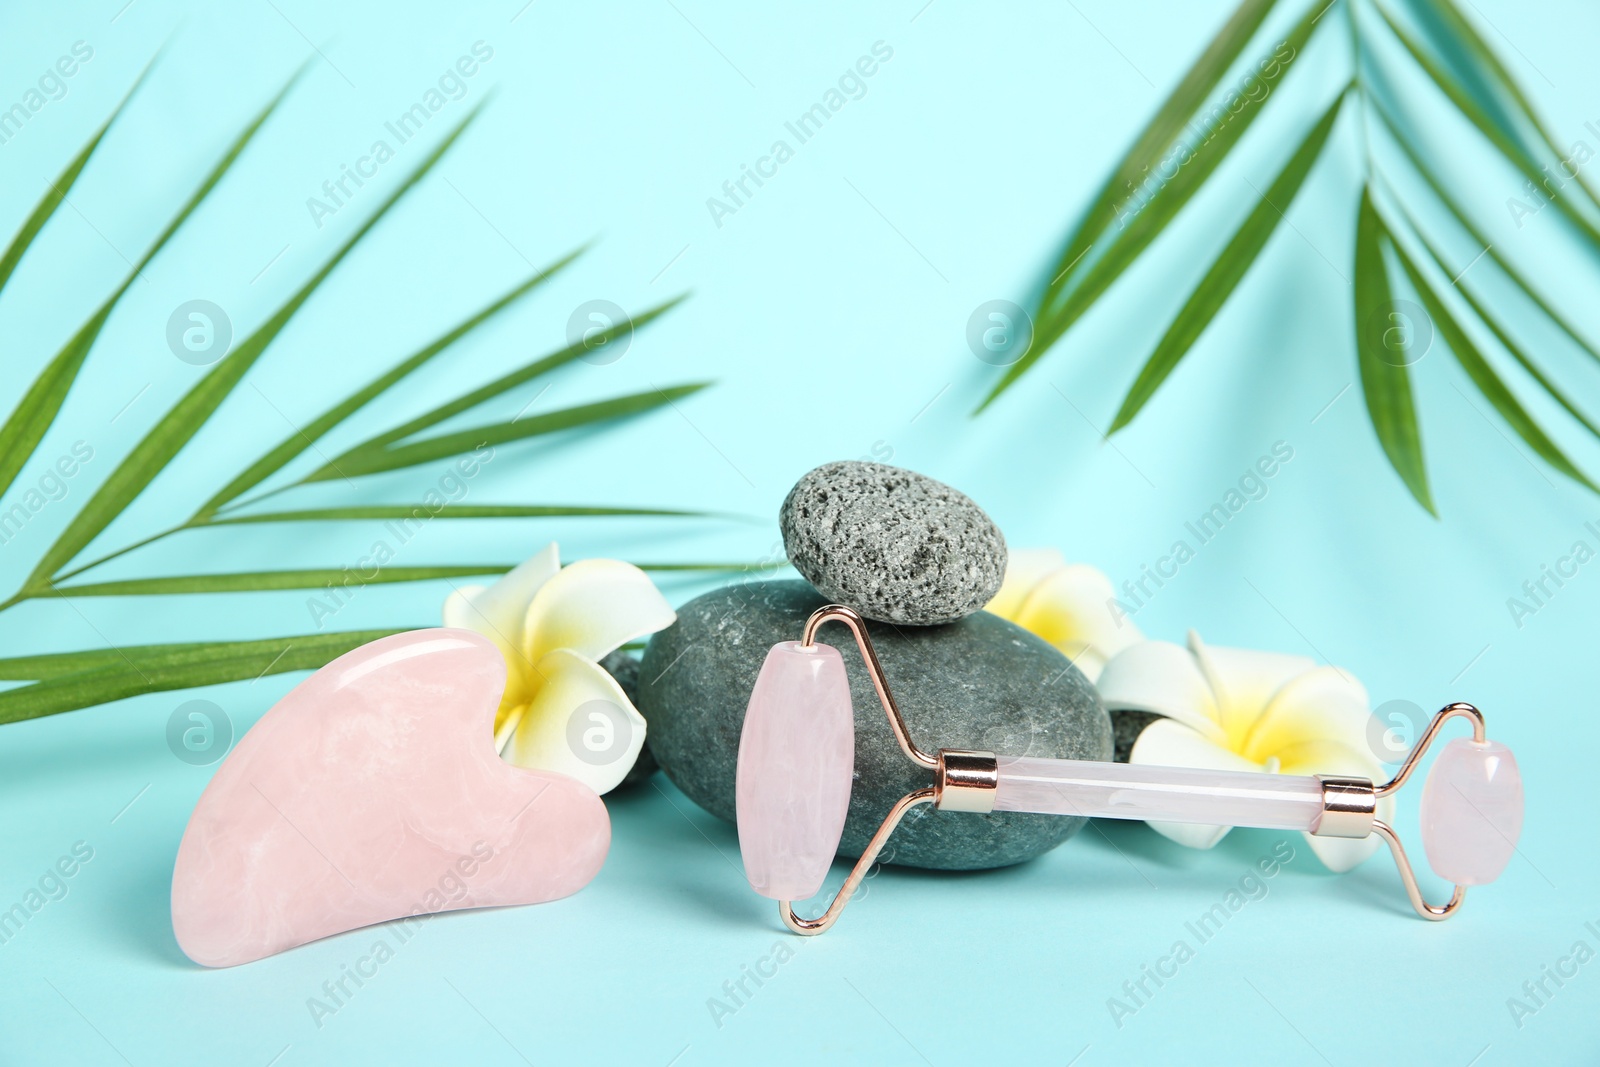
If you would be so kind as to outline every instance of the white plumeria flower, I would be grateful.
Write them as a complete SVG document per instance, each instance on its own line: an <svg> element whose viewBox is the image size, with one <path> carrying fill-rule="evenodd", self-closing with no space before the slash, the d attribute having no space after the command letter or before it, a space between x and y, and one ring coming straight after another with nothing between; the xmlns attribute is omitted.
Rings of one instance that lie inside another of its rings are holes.
<svg viewBox="0 0 1600 1067"><path fill-rule="evenodd" d="M495 743L504 758L515 765L561 772L604 794L621 782L638 757L645 739L646 722L599 660L623 644L672 625L677 616L645 573L632 564L608 559L582 560L562 569L555 542L489 586L462 586L448 597L443 608L444 625L472 629L494 641L507 662L507 684L495 724Z"/></svg>
<svg viewBox="0 0 1600 1067"><path fill-rule="evenodd" d="M1085 564L1068 564L1059 550L1048 548L1011 550L1002 587L984 609L1035 633L1065 654L1091 682L1096 681L1109 658L1125 648L1143 641L1143 634L1119 609L1114 611L1115 590L1105 573Z"/></svg>
<svg viewBox="0 0 1600 1067"><path fill-rule="evenodd" d="M1129 763L1300 775L1323 774L1358 776L1381 782L1387 777L1379 760L1370 752L1368 737L1377 736L1365 688L1341 670L1295 655L1208 646L1191 630L1187 648L1155 640L1131 646L1111 659L1097 684L1108 711L1135 710L1164 715L1142 730L1132 750ZM1340 873L1361 864L1379 845L1377 836L1356 840L1305 835L1312 850L1327 868ZM1232 827L1152 822L1148 825L1175 842L1194 848L1212 848ZM1387 821L1392 817L1393 799L1379 801L1379 816Z"/></svg>

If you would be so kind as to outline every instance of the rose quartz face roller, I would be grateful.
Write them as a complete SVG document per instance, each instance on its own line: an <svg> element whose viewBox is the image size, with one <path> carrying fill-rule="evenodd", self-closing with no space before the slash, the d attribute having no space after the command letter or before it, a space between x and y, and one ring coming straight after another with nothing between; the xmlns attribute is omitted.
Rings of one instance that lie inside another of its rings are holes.
<svg viewBox="0 0 1600 1067"><path fill-rule="evenodd" d="M1454 703L1439 711L1392 779L1380 785L1365 779L1328 775L1300 776L1000 755L985 751L942 749L931 755L915 746L886 681L861 617L850 608L830 604L808 618L801 640L772 646L753 689L741 735L736 784L737 825L747 878L755 891L778 901L784 924L799 934L819 934L832 927L907 810L922 805L962 812L1008 811L1298 830L1329 837L1362 838L1377 833L1388 843L1413 906L1426 919L1441 920L1460 908L1467 886L1487 884L1500 875L1514 853L1523 818L1523 786L1514 756L1506 746L1486 739L1482 713L1469 704ZM930 771L932 782L896 801L824 914L811 920L796 914L791 903L818 893L839 845L849 803L853 770L854 716L843 660L838 650L814 641L819 627L835 620L851 629L900 746L907 758ZM1473 734L1446 743L1423 787L1420 828L1430 868L1455 885L1450 901L1438 906L1424 900L1399 837L1377 814L1377 803L1405 785L1444 724L1456 716L1470 721Z"/></svg>

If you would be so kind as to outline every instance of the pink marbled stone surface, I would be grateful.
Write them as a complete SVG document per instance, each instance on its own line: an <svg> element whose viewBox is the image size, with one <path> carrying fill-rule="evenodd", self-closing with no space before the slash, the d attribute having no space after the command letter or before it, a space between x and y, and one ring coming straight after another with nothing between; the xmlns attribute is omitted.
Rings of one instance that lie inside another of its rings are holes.
<svg viewBox="0 0 1600 1067"><path fill-rule="evenodd" d="M427 629L388 637L353 650L314 673L269 710L228 756L201 797L178 849L172 888L172 922L179 945L192 960L214 968L249 962L319 938L403 916L466 908L536 903L569 895L586 885L600 869L609 848L610 822L601 798L581 783L556 773L518 768L502 761L492 745L492 723L507 673L501 654L485 637L462 629Z"/></svg>
<svg viewBox="0 0 1600 1067"><path fill-rule="evenodd" d="M1439 876L1464 887L1491 883L1501 874L1515 852L1523 821L1523 786L1518 765L1509 747L1494 741L1477 742L1467 738L1455 738L1445 745L1426 779L1420 806L1421 833L1429 865Z"/></svg>
<svg viewBox="0 0 1600 1067"><path fill-rule="evenodd" d="M854 752L853 711L848 682L840 652L822 643L807 648L791 641L772 646L753 689L742 730L736 779L736 809L738 833L747 879L758 893L779 900L804 900L818 893L838 847L850 800Z"/></svg>

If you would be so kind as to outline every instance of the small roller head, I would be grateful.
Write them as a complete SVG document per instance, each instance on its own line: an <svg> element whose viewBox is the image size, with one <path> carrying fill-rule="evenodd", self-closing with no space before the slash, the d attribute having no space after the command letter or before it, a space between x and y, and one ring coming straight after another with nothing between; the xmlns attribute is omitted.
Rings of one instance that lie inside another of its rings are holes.
<svg viewBox="0 0 1600 1067"><path fill-rule="evenodd" d="M1523 820L1523 785L1517 763L1510 749L1498 742L1456 738L1444 746L1425 783L1420 806L1422 839L1429 864L1436 874L1460 886L1484 885L1494 881L1505 869L1515 851Z"/></svg>

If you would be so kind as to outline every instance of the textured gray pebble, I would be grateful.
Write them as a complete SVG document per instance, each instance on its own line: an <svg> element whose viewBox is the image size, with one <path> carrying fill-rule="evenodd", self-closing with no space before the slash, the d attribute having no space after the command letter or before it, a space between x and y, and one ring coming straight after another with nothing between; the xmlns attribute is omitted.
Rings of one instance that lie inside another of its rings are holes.
<svg viewBox="0 0 1600 1067"><path fill-rule="evenodd" d="M780 527L790 563L829 600L848 605L870 619L911 625L947 623L979 611L1001 587L1007 560L1005 540L989 516L965 495L929 477L884 464L846 461L826 464L806 473L789 492L780 509Z"/></svg>
<svg viewBox="0 0 1600 1067"><path fill-rule="evenodd" d="M899 628L873 622L868 628L914 740L927 752L943 747L988 749L1004 754L1104 760L1112 756L1111 724L1094 689L1063 655L1043 641L993 614L981 613L948 626ZM679 608L677 623L653 637L641 663L640 709L649 721L648 743L667 776L695 802L726 821L735 819L735 778L739 739L749 694L771 644L799 638L805 618L826 601L802 581L773 581L738 584L708 593ZM1026 813L953 813L921 808L914 810L890 840L884 862L917 867L954 870L999 867L1027 860L1061 843L1083 824L1079 819ZM849 631L837 625L823 627L818 639L842 650L855 708L855 781L840 854L858 856L893 802L909 791L931 784L931 774L911 764L899 749Z"/></svg>

